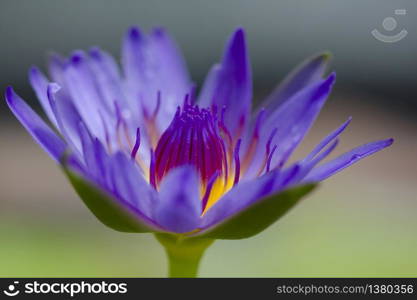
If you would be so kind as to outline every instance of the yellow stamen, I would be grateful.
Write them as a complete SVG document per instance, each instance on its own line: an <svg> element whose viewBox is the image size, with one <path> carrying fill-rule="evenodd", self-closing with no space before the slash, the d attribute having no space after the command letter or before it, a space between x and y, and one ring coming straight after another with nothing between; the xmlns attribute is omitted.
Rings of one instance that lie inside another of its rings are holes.
<svg viewBox="0 0 417 300"><path fill-rule="evenodd" d="M223 178L218 178L213 185L208 199L207 204L202 214L203 215L227 192L232 188L233 184L233 176L229 176L229 177L226 182ZM202 195L204 195L205 189L202 188Z"/></svg>

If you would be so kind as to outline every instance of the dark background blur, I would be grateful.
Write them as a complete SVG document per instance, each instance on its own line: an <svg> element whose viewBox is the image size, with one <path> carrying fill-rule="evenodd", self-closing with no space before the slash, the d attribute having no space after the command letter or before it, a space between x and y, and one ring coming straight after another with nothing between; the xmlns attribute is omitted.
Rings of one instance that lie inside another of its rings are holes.
<svg viewBox="0 0 417 300"><path fill-rule="evenodd" d="M313 130L298 154L306 153L322 137L352 114L354 122L343 138L339 153L362 143L383 138L394 137L396 141L393 147L364 161L323 184L317 192L275 225L257 237L245 241L218 242L209 250L202 267L202 276L417 276L417 179L417 123L417 1L352 0L348 1L320 0L194 1L140 1L78 0L66 1L0 0L0 90L11 84L33 107L36 101L27 79L27 70L33 64L44 67L47 53L52 50L66 54L73 50L98 45L119 57L121 37L128 26L136 24L147 30L154 26L164 26L175 36L183 51L194 80L200 85L211 64L218 61L227 38L238 25L246 29L253 69L256 100L263 97L297 64L307 57L323 50L330 50L334 57L331 67L338 73L334 92ZM127 235L111 231L98 223L77 198L54 163L32 141L1 101L0 109L0 276L118 276L163 276L165 271L165 259L161 250L149 235ZM397 43L382 43L370 34L374 28L387 35L393 35L405 28L409 35ZM384 30L381 22L387 17L394 17L399 26L391 32ZM406 9L406 15L394 15L394 9Z"/></svg>

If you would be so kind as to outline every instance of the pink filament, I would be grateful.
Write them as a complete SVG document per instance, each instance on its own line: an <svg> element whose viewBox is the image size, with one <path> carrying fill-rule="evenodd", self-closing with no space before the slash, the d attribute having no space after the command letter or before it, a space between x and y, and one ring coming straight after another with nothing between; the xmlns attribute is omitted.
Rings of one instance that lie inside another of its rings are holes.
<svg viewBox="0 0 417 300"><path fill-rule="evenodd" d="M135 144L132 150L131 154L131 158L134 159L135 159L137 153L140 146L141 138L140 132L140 128L138 127L136 131L136 139Z"/></svg>
<svg viewBox="0 0 417 300"><path fill-rule="evenodd" d="M151 157L149 173L149 180L152 186L156 189L155 171L155 154L153 150L151 148Z"/></svg>
<svg viewBox="0 0 417 300"><path fill-rule="evenodd" d="M239 182L240 172L240 168L239 151L241 143L241 139L239 139L236 144L234 152L235 170L235 174L234 181L233 185L235 185Z"/></svg>

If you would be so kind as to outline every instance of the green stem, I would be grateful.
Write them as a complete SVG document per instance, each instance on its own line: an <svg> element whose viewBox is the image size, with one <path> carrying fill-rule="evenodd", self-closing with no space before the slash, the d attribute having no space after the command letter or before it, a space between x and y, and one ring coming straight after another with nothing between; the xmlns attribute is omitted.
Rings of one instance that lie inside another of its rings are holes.
<svg viewBox="0 0 417 300"><path fill-rule="evenodd" d="M185 277L192 278L197 277L199 264L204 252L214 241L213 239L192 238L188 238L182 235L176 235L161 233L156 233L155 236L158 241L164 246L169 262L169 277Z"/></svg>

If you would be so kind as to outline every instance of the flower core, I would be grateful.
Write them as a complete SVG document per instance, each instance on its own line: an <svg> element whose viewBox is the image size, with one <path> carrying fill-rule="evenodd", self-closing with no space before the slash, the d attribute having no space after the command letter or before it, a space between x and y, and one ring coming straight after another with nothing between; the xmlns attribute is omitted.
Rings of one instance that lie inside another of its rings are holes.
<svg viewBox="0 0 417 300"><path fill-rule="evenodd" d="M202 201L203 201L203 209L207 208L213 204L219 197L232 187L239 175L239 163L238 152L235 156L234 162L232 161L233 155L233 147L231 139L226 138L230 136L222 121L217 118L217 110L214 106L211 109L201 108L197 105L190 104L186 101L182 108L178 107L177 111L171 123L161 136L157 144L154 156L154 162L151 166L151 176L155 176L149 180L157 186L168 172L172 169L179 166L189 164L195 167L200 176ZM235 144L235 149L239 146Z"/></svg>

